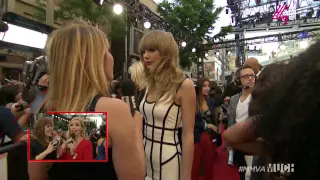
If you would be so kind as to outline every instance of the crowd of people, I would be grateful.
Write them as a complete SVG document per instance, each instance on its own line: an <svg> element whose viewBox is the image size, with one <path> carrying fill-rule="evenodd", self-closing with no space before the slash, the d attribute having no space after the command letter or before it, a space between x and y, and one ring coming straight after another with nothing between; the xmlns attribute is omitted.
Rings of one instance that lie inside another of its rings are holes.
<svg viewBox="0 0 320 180"><path fill-rule="evenodd" d="M289 63L277 63L262 67L256 58L249 58L237 71L233 80L223 90L214 83L205 78L198 79L195 86L192 80L186 77L179 65L179 48L172 34L158 30L145 34L140 43L140 51L141 61L133 64L129 69L130 77L136 85L136 112L132 116L128 105L120 100L122 95L120 87L115 81L113 98L110 86L113 81L113 58L109 51L109 44L105 34L95 27L83 24L71 24L54 31L49 37L46 48L50 75L44 75L38 83L48 87L40 95L36 95L36 106L31 113L27 108L18 112L20 101L17 90L10 99L2 102L0 112L9 121L17 117L19 124L4 125L6 133L15 141L24 140L25 135L21 129L33 113L40 111L91 112L108 112L108 138L100 134L95 149L83 133L83 121L76 117L69 122L65 138L57 143L57 139L63 139L63 135L52 136L52 122L49 118L36 120L33 133L31 159L45 159L88 160L93 158L92 152L96 149L98 157L102 154L108 155L108 162L94 163L56 163L52 164L29 162L24 170L30 180L92 179L147 180L198 180L203 173L204 180L214 180L213 174L218 172L213 171L214 160L217 156L217 147L225 146L229 157L225 159L232 166L240 167L265 166L271 163L294 163L294 173L272 172L239 172L240 180L248 179L248 173L252 180L277 179L316 179L320 175L318 171L319 165L317 129L319 124L320 61L317 57L320 41L316 42Z"/></svg>

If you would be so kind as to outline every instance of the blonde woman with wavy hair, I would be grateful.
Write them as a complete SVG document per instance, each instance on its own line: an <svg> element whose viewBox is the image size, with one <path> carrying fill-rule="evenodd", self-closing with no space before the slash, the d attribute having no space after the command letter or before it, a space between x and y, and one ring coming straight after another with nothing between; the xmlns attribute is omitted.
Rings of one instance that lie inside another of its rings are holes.
<svg viewBox="0 0 320 180"><path fill-rule="evenodd" d="M128 71L130 75L132 80L134 81L137 86L138 91L139 90L143 90L146 86L147 82L146 81L144 69L144 66L142 62L140 61L134 63L129 67Z"/></svg>
<svg viewBox="0 0 320 180"><path fill-rule="evenodd" d="M75 117L69 121L68 128L68 135L67 140L63 143L61 148L62 150L62 154L60 159L65 160L93 160L93 150L91 141L85 139L85 130L84 119L79 117Z"/></svg>
<svg viewBox="0 0 320 180"><path fill-rule="evenodd" d="M137 87L137 107L139 107L140 103L142 100L145 94L145 90L147 83L147 81L145 75L144 67L143 62L139 61L134 63L129 67L128 71L131 77L132 80L132 82L133 80Z"/></svg>
<svg viewBox="0 0 320 180"><path fill-rule="evenodd" d="M190 180L193 159L194 137L194 120L196 105L195 90L192 80L186 79L182 70L179 66L179 49L177 44L173 37L170 33L162 31L152 31L144 35L140 43L140 55L144 65L147 82L147 88L145 96L140 105L140 110L144 115L145 122L144 125L144 145L146 157L147 175L145 180L151 180L155 179L162 180ZM182 143L178 139L178 129L182 125Z"/></svg>
<svg viewBox="0 0 320 180"><path fill-rule="evenodd" d="M143 179L145 175L144 158L142 143L142 116L137 113L132 119L129 108L123 101L115 99L109 97L109 84L113 78L113 69L114 61L112 56L109 51L109 43L104 33L97 28L92 26L81 24L71 24L54 31L47 40L46 50L49 66L49 82L46 106L47 110L75 112L93 111L100 112L108 112L108 163L55 163L47 173L43 163L29 163L29 174L30 180L45 180L72 179L85 180L90 179L135 180L139 180Z"/></svg>

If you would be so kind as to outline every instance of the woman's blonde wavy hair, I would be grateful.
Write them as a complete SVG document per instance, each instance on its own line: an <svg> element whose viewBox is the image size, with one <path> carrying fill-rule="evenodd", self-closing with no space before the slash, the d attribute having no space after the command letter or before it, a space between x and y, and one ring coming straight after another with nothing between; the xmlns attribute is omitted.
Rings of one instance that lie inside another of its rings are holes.
<svg viewBox="0 0 320 180"><path fill-rule="evenodd" d="M47 40L46 50L49 66L49 86L47 94L47 103L46 101L47 110L53 109L57 111L85 111L88 104L93 97L98 94L105 96L109 96L109 82L106 75L106 63L107 52L109 48L109 43L104 33L95 27L83 24L73 23L54 31Z"/></svg>
<svg viewBox="0 0 320 180"><path fill-rule="evenodd" d="M70 127L70 123L74 120L78 120L80 123L81 128L82 126L82 132L81 130L80 135L83 139L84 138L86 137L85 133L86 131L84 123L84 119L80 117L74 117L76 118L72 118L69 122L68 127L68 132L70 136L72 132L71 133Z"/></svg>
<svg viewBox="0 0 320 180"><path fill-rule="evenodd" d="M184 79L184 74L182 70L179 65L179 49L178 45L173 37L171 33L159 30L154 30L144 35L140 42L140 56L143 62L143 57L145 50L155 50L159 51L161 57L161 61L154 70L149 70L144 63L146 80L147 78L148 87L154 87L152 88L162 95L168 93L169 91L168 98L174 98L178 87Z"/></svg>
<svg viewBox="0 0 320 180"><path fill-rule="evenodd" d="M135 83L136 84L138 89L141 90L145 88L146 88L147 81L145 76L143 63L140 61L134 63L129 67L128 72L130 73L131 77L131 78Z"/></svg>
<svg viewBox="0 0 320 180"><path fill-rule="evenodd" d="M47 96L47 110L53 109L57 111L86 111L87 106L90 101L95 95L99 94L103 96L109 96L109 82L107 78L106 60L109 43L104 33L97 28L88 25L72 23L55 31L54 31L48 39L46 47L46 51L49 63L49 86Z"/></svg>

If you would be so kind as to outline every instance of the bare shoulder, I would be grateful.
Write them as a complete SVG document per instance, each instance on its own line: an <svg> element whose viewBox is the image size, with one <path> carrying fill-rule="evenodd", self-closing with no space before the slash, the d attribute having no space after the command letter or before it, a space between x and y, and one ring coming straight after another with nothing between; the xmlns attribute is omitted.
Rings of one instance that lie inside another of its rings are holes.
<svg viewBox="0 0 320 180"><path fill-rule="evenodd" d="M126 126L130 126L132 125L130 119L132 119L130 112L129 106L124 102L118 99L103 97L98 100L95 110L97 112L107 112L108 118L107 117L108 121L110 136L115 130L117 132L120 127L124 129L128 128L130 128Z"/></svg>
<svg viewBox="0 0 320 180"><path fill-rule="evenodd" d="M187 94L195 92L195 89L193 81L190 79L188 78L184 80L181 85L179 89L178 93L182 95L183 94Z"/></svg>
<svg viewBox="0 0 320 180"><path fill-rule="evenodd" d="M184 88L190 88L194 89L194 84L192 80L188 78L183 81L181 86Z"/></svg>

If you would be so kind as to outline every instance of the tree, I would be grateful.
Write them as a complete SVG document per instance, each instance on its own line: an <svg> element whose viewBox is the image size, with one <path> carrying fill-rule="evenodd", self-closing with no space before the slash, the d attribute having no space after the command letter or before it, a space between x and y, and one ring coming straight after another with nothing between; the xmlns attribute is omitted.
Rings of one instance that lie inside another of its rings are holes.
<svg viewBox="0 0 320 180"><path fill-rule="evenodd" d="M173 2L169 2L166 0L158 5L158 11L163 18L169 22L174 25L185 34L191 36L192 42L187 42L187 46L183 48L180 48L180 64L183 68L187 68L191 66L192 62L197 62L198 58L204 56L199 52L193 53L191 49L196 48L196 45L203 44L204 40L210 43L214 40L206 35L211 34L214 29L214 25L218 19L218 15L222 12L223 8L214 6L214 0L176 0ZM224 36L233 29L230 25L229 27L224 27L220 33L213 38L218 38Z"/></svg>
<svg viewBox="0 0 320 180"><path fill-rule="evenodd" d="M67 131L68 129L68 123L61 120L54 120L54 129L57 130L62 129L60 130Z"/></svg>
<svg viewBox="0 0 320 180"><path fill-rule="evenodd" d="M62 21L70 20L83 21L91 25L101 28L107 32L111 32L109 37L116 37L123 36L126 32L126 25L124 16L114 15L111 6L105 3L102 7L95 5L92 0L65 0L61 3L60 7L54 10L54 16L55 20ZM45 24L46 16L46 0L36 0L37 10L34 14L35 19ZM108 29L104 29L107 25ZM112 32L111 30L112 27Z"/></svg>
<svg viewBox="0 0 320 180"><path fill-rule="evenodd" d="M96 123L89 119L88 119L84 122L85 128L87 133L90 133L93 129L97 129L97 127Z"/></svg>

